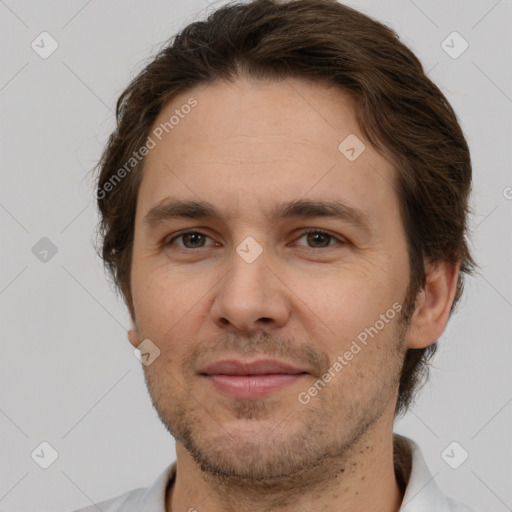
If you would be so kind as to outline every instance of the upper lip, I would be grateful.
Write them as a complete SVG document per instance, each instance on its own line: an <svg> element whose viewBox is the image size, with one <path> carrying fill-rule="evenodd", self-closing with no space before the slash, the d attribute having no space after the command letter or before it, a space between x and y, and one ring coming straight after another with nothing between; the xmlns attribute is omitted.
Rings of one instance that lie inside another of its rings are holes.
<svg viewBox="0 0 512 512"><path fill-rule="evenodd" d="M199 373L210 375L253 375L276 374L294 374L307 373L306 371L285 363L275 360L268 359L249 362L233 359L227 359L218 361L202 369Z"/></svg>

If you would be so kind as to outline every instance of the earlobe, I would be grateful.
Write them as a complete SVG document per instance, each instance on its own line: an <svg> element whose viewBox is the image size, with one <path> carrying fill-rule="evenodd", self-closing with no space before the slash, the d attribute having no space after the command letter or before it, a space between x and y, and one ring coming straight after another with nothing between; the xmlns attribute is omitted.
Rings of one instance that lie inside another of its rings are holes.
<svg viewBox="0 0 512 512"><path fill-rule="evenodd" d="M459 268L459 262L455 263L445 261L432 264L427 267L426 285L417 297L416 308L413 314L407 338L407 347L418 349L427 347L437 341L442 334L448 322L450 312L457 288Z"/></svg>
<svg viewBox="0 0 512 512"><path fill-rule="evenodd" d="M136 349L139 344L139 339L138 332L136 327L132 325L132 326L127 332L127 336L129 341L133 346Z"/></svg>

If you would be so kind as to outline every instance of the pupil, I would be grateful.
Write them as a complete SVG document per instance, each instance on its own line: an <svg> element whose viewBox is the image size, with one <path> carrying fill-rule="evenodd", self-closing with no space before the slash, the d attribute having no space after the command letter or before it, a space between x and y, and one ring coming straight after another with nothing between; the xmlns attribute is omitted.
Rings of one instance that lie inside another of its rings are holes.
<svg viewBox="0 0 512 512"><path fill-rule="evenodd" d="M203 235L197 234L188 234L189 240L192 239L191 241L192 245L196 245L196 242L200 241L200 237ZM199 236L199 241L198 239Z"/></svg>
<svg viewBox="0 0 512 512"><path fill-rule="evenodd" d="M310 234L310 237L314 239L317 239L312 243L316 243L319 242L321 246L322 245L321 242L322 237L326 239L327 239L327 235L326 235L319 233L313 233L315 234ZM320 237L320 242L318 241L318 237ZM324 243L323 245L325 245Z"/></svg>

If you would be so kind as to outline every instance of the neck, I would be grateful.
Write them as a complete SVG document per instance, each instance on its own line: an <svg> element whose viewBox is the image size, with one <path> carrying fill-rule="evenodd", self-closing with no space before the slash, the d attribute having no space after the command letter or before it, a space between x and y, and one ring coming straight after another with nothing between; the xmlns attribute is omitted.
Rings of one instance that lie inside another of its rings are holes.
<svg viewBox="0 0 512 512"><path fill-rule="evenodd" d="M177 461L176 478L166 497L166 512L173 512L183 510L206 512L250 510L256 512L270 510L277 512L290 512L304 509L310 512L328 512L332 511L361 512L371 509L386 512L397 512L404 496L395 476L393 458L393 442L392 431L380 436L374 432L373 436L369 433L361 438L345 457L327 458L314 467L305 468L299 472L284 478L260 481L244 481L221 478L202 471L181 443L176 444Z"/></svg>

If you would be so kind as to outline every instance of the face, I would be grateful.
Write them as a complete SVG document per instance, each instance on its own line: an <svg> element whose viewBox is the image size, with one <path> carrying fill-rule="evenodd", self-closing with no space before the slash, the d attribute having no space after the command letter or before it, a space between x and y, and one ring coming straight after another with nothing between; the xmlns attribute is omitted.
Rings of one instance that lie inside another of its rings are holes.
<svg viewBox="0 0 512 512"><path fill-rule="evenodd" d="M409 282L407 247L393 181L393 166L365 141L357 125L352 100L341 90L297 79L268 83L240 79L233 83L219 83L198 87L174 99L161 112L153 128L166 122L179 110L179 121L165 131L146 157L136 212L131 281L136 330L131 333L133 345L147 339L161 352L153 362L143 366L149 393L163 423L192 457L212 474L258 479L266 476L291 475L322 460L326 454L346 458L363 434L392 426L406 335L399 314ZM197 207L178 208L176 201L206 202L217 215ZM338 204L337 211L325 209L326 203Z"/></svg>

